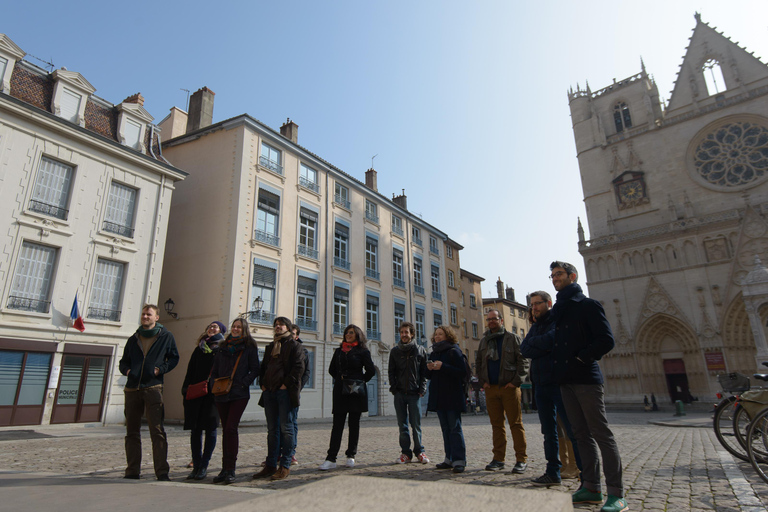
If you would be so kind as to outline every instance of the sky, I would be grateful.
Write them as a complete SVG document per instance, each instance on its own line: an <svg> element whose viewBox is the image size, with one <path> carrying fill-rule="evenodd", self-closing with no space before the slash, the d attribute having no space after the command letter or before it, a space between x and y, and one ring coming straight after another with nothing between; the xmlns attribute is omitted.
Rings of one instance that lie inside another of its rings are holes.
<svg viewBox="0 0 768 512"><path fill-rule="evenodd" d="M557 258L584 267L577 245L577 217L587 226L568 104L568 90L588 82L593 91L640 72L641 58L667 101L699 11L705 21L768 63L768 1L566 1L342 0L103 2L50 2L15 2L3 8L0 29L28 54L25 58L36 65L78 71L97 89L95 94L114 104L139 91L146 98L145 106L158 124L174 105L185 110L188 92L206 86L215 92L214 123L246 113L277 130L289 118L299 125L299 144L362 181L374 155L380 193L389 197L405 188L409 209L466 247L460 254L462 268L484 277L483 297L495 296L497 277L513 288L520 303L531 290L551 290L548 264Z"/></svg>

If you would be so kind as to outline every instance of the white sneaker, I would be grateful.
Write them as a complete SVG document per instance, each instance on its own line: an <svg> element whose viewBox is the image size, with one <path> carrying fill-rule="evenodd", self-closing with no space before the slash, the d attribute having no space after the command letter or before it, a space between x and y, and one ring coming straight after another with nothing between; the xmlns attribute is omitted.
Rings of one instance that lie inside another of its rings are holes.
<svg viewBox="0 0 768 512"><path fill-rule="evenodd" d="M355 465L355 459L353 458L348 458L346 462L346 466L350 468L353 468Z"/></svg>
<svg viewBox="0 0 768 512"><path fill-rule="evenodd" d="M325 460L319 467L318 469L324 471L334 469L338 466L337 465L336 463L328 460Z"/></svg>

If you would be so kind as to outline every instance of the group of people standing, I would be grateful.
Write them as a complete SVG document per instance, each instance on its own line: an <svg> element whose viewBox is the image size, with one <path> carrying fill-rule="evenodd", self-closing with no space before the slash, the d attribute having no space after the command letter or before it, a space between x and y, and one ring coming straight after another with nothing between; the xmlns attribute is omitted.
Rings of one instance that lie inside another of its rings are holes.
<svg viewBox="0 0 768 512"><path fill-rule="evenodd" d="M598 449L602 458L608 494L602 512L622 512L628 510L623 491L621 459L605 413L603 377L597 362L615 346L611 330L600 303L585 296L577 283L578 273L572 264L555 260L550 266L552 283L557 293L555 305L547 291L530 293L530 318L532 325L524 340L505 329L499 310L487 312L488 329L479 343L475 364L478 381L484 390L492 431L493 459L484 469L494 472L505 468L507 443L505 417L510 426L516 459L512 472L520 475L527 470L527 448L521 408L521 385L530 370L544 439L546 473L531 480L535 485L552 486L562 482L560 455L568 443L558 433L559 425L571 442L570 451L580 473L581 485L572 497L573 503L603 503ZM298 411L301 391L309 376L307 351L302 348L298 327L283 316L274 320L274 335L261 361L246 319L237 318L228 330L219 320L211 323L197 341L183 384L185 419L184 428L189 430L193 469L187 479L204 480L216 442L216 430L220 419L223 433L222 470L212 481L226 484L234 482L238 447L238 426L250 396L250 387L258 376L262 394L259 404L265 409L268 433L268 454L261 470L253 478L285 479L295 461ZM401 453L396 463L430 463L422 442L420 400L429 390L427 410L437 412L443 439L444 458L435 468L461 474L466 468L466 447L460 418L466 407L468 384L472 372L451 326L436 326L429 351L415 343L415 325L405 321L399 328L400 342L390 350L388 376L396 412ZM162 376L177 365L179 358L173 335L159 323L158 306L144 306L139 330L129 339L119 366L126 379L125 394L127 478L138 479L141 459L140 420L145 411L152 441L156 479L168 481L167 440L163 429ZM329 372L333 378L332 429L326 459L318 468L324 471L336 468L345 422L349 429L345 466L354 467L359 438L361 414L368 411L367 383L376 373L363 329L349 324L331 360ZM229 378L227 392L206 393L196 398L186 397L189 387L204 381L215 390L219 380Z"/></svg>

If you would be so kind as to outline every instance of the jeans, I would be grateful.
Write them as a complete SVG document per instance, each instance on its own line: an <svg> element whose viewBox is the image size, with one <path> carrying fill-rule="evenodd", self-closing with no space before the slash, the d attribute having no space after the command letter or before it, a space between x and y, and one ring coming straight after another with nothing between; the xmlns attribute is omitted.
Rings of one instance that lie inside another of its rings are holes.
<svg viewBox="0 0 768 512"><path fill-rule="evenodd" d="M541 429L544 439L544 454L547 461L546 468L546 473L556 479L560 479L559 441L557 423L557 416L560 415L567 433L574 447L574 455L578 467L581 467L576 441L565 411L559 385L555 384L545 385L537 384L535 388L535 398L541 425Z"/></svg>
<svg viewBox="0 0 768 512"><path fill-rule="evenodd" d="M210 430L196 429L191 430L190 441L193 465L195 469L207 468L216 445L217 435L217 431L215 428ZM205 432L205 440L203 448L203 432Z"/></svg>
<svg viewBox="0 0 768 512"><path fill-rule="evenodd" d="M297 446L298 424L298 412L299 408L298 406L290 410L290 414L293 420L294 430L293 454L295 455L295 451ZM277 438L277 442L279 446L281 442L279 422L279 418L278 417Z"/></svg>
<svg viewBox="0 0 768 512"><path fill-rule="evenodd" d="M236 469L236 462L239 449L239 440L238 429L240 420L250 398L244 398L242 399L225 402L216 402L217 409L221 420L222 430L222 470L233 471Z"/></svg>
<svg viewBox="0 0 768 512"><path fill-rule="evenodd" d="M522 421L521 398L521 390L517 387L506 388L491 384L486 390L486 406L492 427L493 451L493 459L505 463L507 440L504 418L505 414L509 423L515 451L516 461L525 463L527 459L527 445L524 427Z"/></svg>
<svg viewBox="0 0 768 512"><path fill-rule="evenodd" d="M582 385L574 384L564 384L560 386L563 401L578 445L578 449L582 464L582 485L592 492L601 492L600 475L600 461L598 457L598 446L601 454L604 468L607 491L609 495L623 497L623 474L618 447L608 423L605 410L603 384Z"/></svg>
<svg viewBox="0 0 768 512"><path fill-rule="evenodd" d="M448 411L437 411L437 415L440 422L444 444L445 458L445 462L457 466L466 466L466 447L462 429L461 418L461 411Z"/></svg>
<svg viewBox="0 0 768 512"><path fill-rule="evenodd" d="M158 478L169 473L169 466L167 459L168 444L166 434L163 427L164 413L162 390L162 385L125 391L125 401L124 412L126 420L126 428L125 447L127 464L125 476L138 476L140 472L142 454L140 430L142 414L146 414L151 439L155 474Z"/></svg>
<svg viewBox="0 0 768 512"><path fill-rule="evenodd" d="M279 465L285 468L291 468L291 461L294 451L294 437L296 418L292 413L295 409L291 405L288 389L280 389L275 391L263 390L263 400L268 431L268 453L266 463L268 467L275 467Z"/></svg>
<svg viewBox="0 0 768 512"><path fill-rule="evenodd" d="M399 431L399 441L402 453L410 457L417 456L423 452L421 425L420 422L420 396L417 394L406 394L397 392L394 396L394 403ZM410 437L408 423L410 423L413 436L413 451L410 447Z"/></svg>
<svg viewBox="0 0 768 512"><path fill-rule="evenodd" d="M349 458L354 458L356 454L359 437L359 428L361 412L344 412L333 414L333 424L330 443L326 458L328 461L335 462L340 449L345 420L349 414L348 424L349 428L348 447L345 454Z"/></svg>

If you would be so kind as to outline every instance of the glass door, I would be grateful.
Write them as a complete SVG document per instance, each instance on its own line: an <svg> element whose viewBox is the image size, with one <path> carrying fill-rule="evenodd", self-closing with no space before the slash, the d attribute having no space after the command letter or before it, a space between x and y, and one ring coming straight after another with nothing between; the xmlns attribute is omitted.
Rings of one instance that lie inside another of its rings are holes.
<svg viewBox="0 0 768 512"><path fill-rule="evenodd" d="M43 353L12 351L0 351L0 426L40 424L42 417L52 357L51 353Z"/></svg>
<svg viewBox="0 0 768 512"><path fill-rule="evenodd" d="M59 385L57 390L51 423L91 422L100 420L106 380L106 370L109 358L100 356L74 355L64 355L62 363Z"/></svg>

